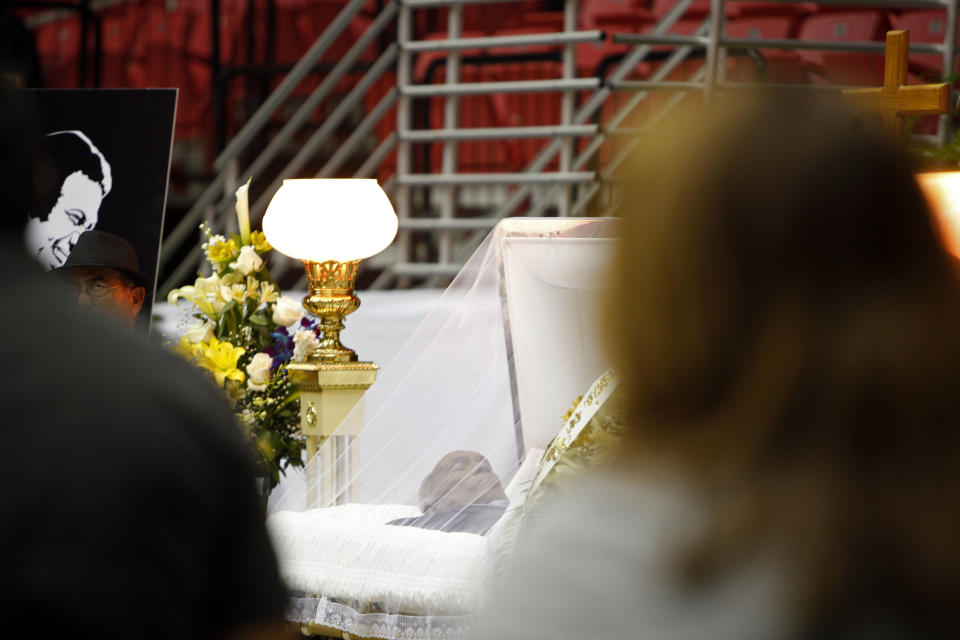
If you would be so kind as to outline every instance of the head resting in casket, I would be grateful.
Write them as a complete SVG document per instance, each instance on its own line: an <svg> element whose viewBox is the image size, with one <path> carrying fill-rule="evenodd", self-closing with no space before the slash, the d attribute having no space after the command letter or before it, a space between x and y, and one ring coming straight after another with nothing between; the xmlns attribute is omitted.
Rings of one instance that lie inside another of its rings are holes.
<svg viewBox="0 0 960 640"><path fill-rule="evenodd" d="M392 520L386 524L452 532L473 533L483 535L500 519L507 507L508 499L499 479L486 457L474 451L458 450L445 455L421 484L419 494L422 516Z"/></svg>
<svg viewBox="0 0 960 640"><path fill-rule="evenodd" d="M498 476L494 473L489 461L479 453L472 451L458 450L445 455L421 484L419 494L421 510L425 513L429 511L445 512L461 509L472 504L489 504L496 501L506 501L507 497Z"/></svg>

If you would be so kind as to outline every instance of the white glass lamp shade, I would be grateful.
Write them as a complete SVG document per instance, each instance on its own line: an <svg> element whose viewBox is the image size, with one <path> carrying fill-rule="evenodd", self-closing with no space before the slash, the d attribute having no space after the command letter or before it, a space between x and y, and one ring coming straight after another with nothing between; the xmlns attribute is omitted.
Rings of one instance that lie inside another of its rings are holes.
<svg viewBox="0 0 960 640"><path fill-rule="evenodd" d="M297 259L318 262L333 260L341 262L363 259L378 253L387 247L396 235L398 227L397 217L386 194L375 179L286 179L269 204L263 220L263 231L270 244L281 253Z"/></svg>

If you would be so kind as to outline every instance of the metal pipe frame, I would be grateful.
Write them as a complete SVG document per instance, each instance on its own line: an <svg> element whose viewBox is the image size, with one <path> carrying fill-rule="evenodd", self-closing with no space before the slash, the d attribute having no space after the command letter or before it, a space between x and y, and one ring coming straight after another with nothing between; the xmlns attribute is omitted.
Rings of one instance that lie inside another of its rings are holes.
<svg viewBox="0 0 960 640"><path fill-rule="evenodd" d="M320 146L346 117L373 84L397 59L398 47L393 43L381 55L370 69L340 102L334 110L302 146L295 155L280 172L278 177L266 188L250 209L251 221L255 222L265 211L269 200L280 186L283 176L296 175L310 159Z"/></svg>
<svg viewBox="0 0 960 640"><path fill-rule="evenodd" d="M396 3L388 3L363 35L357 39L331 71L311 93L261 152L257 156L253 163L241 175L255 177L260 175L290 143L295 135L307 124L312 113L336 86L370 44L377 38L393 18L397 11Z"/></svg>
<svg viewBox="0 0 960 640"><path fill-rule="evenodd" d="M184 219L167 239L161 260L162 264L168 261L174 250L180 246L193 231L202 212L212 206L219 212L229 208L229 199L218 199L224 188L225 176L221 170L215 177ZM401 93L398 99L398 124L397 133L381 143L361 169L357 175L369 174L396 147L398 154L398 177L409 173L409 142L401 139L404 132L409 130L410 102L411 96ZM357 6L358 0L347 5L327 30L284 80L264 106L280 104L280 94L288 87L291 92L296 83L291 79L299 74L305 76L326 47L323 41L332 41L336 34L330 34L335 26L345 27L349 20L346 14L347 10ZM402 14L398 20L398 43L401 47L412 40L411 9L429 6L448 6L468 4L477 4L479 0L429 1L416 0L399 3L398 13ZM556 81L549 81L552 85L551 90L580 90L591 87L595 92L587 109L580 109L574 116L577 124L582 124L599 106L610 92L601 88L597 79L584 81L575 81L571 86L560 89ZM400 218L410 214L409 188L402 180L391 181L392 193ZM398 83L400 87L408 86L412 81L410 52L401 50L398 59ZM680 0L656 29L663 33L683 13L691 0ZM495 90L502 87L485 85L482 90ZM239 142L237 138L231 143L234 149L240 149ZM219 159L222 164L230 147L229 145ZM406 233L402 233L398 243L403 247ZM530 89L522 82L517 91ZM251 126L249 122L245 130L250 137ZM637 61L646 55L647 48ZM472 182L481 178L471 177ZM476 92L481 87L473 87ZM551 144L559 142L555 138Z"/></svg>
<svg viewBox="0 0 960 640"><path fill-rule="evenodd" d="M707 72L705 84L704 100L709 101L713 100L715 96L716 85L718 81L718 73L720 57L721 40L724 34L724 0L710 0L710 23L709 38L706 48L706 62Z"/></svg>
<svg viewBox="0 0 960 640"><path fill-rule="evenodd" d="M683 47L673 52L662 64L653 77L655 81L668 76L680 63L684 61L693 49L689 47ZM617 128L650 93L643 91L631 97L609 120L608 127ZM588 162L601 148L606 138L603 134L593 137L574 161L573 168L578 169L583 168ZM574 205L572 215L578 215L577 211L582 210L599 189L599 182L586 186L586 194ZM643 133L658 122L684 96L677 94L669 100L663 110L655 116L652 122L647 124L639 133ZM552 194L552 189L532 205L528 215L540 215ZM701 68L694 76L694 80L702 81L705 69ZM698 28L697 35L704 33L708 27L709 23L705 22Z"/></svg>
<svg viewBox="0 0 960 640"><path fill-rule="evenodd" d="M454 174L417 174L397 175L396 184L404 186L478 185L542 184L566 184L591 182L596 179L596 173L591 171L581 172L509 173L476 173Z"/></svg>
<svg viewBox="0 0 960 640"><path fill-rule="evenodd" d="M641 45L630 51L611 73L608 83L624 80L637 65L644 60L651 50L651 45ZM608 86L604 86L594 92L578 110L574 117L574 124L583 124L597 112L613 91ZM516 189L495 212L492 217L502 218L511 214L515 208L531 195L530 185L525 184ZM693 0L679 0L654 28L654 34L659 35L667 32L683 15ZM559 140L553 140L542 149L527 166L526 171L533 172L542 171L556 155L560 148ZM671 56L655 73L655 79L663 79L689 52L681 48L674 52ZM642 100L646 93L641 93L632 98L637 101Z"/></svg>
<svg viewBox="0 0 960 640"><path fill-rule="evenodd" d="M637 135L632 137L630 141L608 164L600 173L597 181L588 187L583 195L575 204L573 210L573 216L583 216L587 207L600 191L602 184L609 181L610 177L627 158L632 151L639 143L642 135L647 133L684 98L678 94L671 97L658 114L653 117L652 121L639 130ZM706 70L702 68L694 75L695 79L702 79Z"/></svg>
<svg viewBox="0 0 960 640"><path fill-rule="evenodd" d="M371 176L387 155L397 147L398 141L398 135L394 132L381 142L364 163L357 170L352 177L357 178ZM393 187L389 184L385 184L383 188L389 194L393 192Z"/></svg>
<svg viewBox="0 0 960 640"><path fill-rule="evenodd" d="M327 162L315 176L315 178L328 178L334 176L353 151L362 143L373 128L383 117L390 108L397 102L398 90L394 87L382 97L375 107L371 110L343 143L337 149Z"/></svg>
<svg viewBox="0 0 960 640"><path fill-rule="evenodd" d="M406 48L407 43L413 41L413 9L408 2L401 2L397 20L397 44L400 49L397 65L397 89L413 84L413 56ZM396 127L397 137L396 177L412 173L412 149L410 144L401 140L399 136L411 128L412 114L412 99L400 92L398 99ZM396 184L392 190L399 224L412 216L412 204L410 188L406 185ZM409 231L400 229L397 236L397 245L400 261L405 262L409 261L412 254L411 237Z"/></svg>
<svg viewBox="0 0 960 640"><path fill-rule="evenodd" d="M598 42L603 40L605 36L604 32L599 30L583 31L484 37L466 38L452 38L444 40L429 40L409 42L403 46L405 50L414 53L441 51L461 51L465 50L523 46L563 45L571 43L577 43Z"/></svg>
<svg viewBox="0 0 960 640"><path fill-rule="evenodd" d="M944 78L951 78L954 72L954 63L957 34L957 0L950 0L946 6L946 24L944 38L943 59L941 75ZM945 144L951 132L951 125L950 114L943 114L939 119L937 137L939 144Z"/></svg>
<svg viewBox="0 0 960 640"><path fill-rule="evenodd" d="M399 86L401 96L414 98L440 96L483 95L493 93L534 93L590 90L599 88L602 82L597 78L586 78L584 79L558 79L517 81L461 83Z"/></svg>
<svg viewBox="0 0 960 640"><path fill-rule="evenodd" d="M576 64L576 42L569 42L564 45L562 59L563 78L566 82L574 79L577 73ZM571 172L575 147L575 139L568 137L559 139L560 147L559 173L563 174ZM579 0L567 0L564 4L564 33L572 33L577 30L579 10ZM561 125L568 126L572 124L576 105L576 95L572 92L565 92L561 97ZM558 210L559 217L568 217L570 213L570 206L576 184L568 183L560 185L561 195Z"/></svg>
<svg viewBox="0 0 960 640"><path fill-rule="evenodd" d="M688 92L705 90L704 84L690 81L654 81L634 80L632 81L625 81L609 82L608 85L611 89L618 91L639 91L656 90Z"/></svg>
<svg viewBox="0 0 960 640"><path fill-rule="evenodd" d="M443 174L450 175L456 174L458 169L458 141L454 139L443 140L442 148L441 167ZM457 189L454 184L441 187L440 208L440 215L443 220L450 220L455 217L457 206ZM457 129L459 125L459 94L447 93L444 98L443 126L447 129ZM449 88L460 84L461 56L458 48L448 53L446 63L445 83ZM448 13L448 41L461 40L463 5L450 6ZM449 230L442 230L439 238L438 261L442 263L450 262L452 250L452 236Z"/></svg>
<svg viewBox="0 0 960 640"><path fill-rule="evenodd" d="M595 135L599 130L599 125L556 125L505 127L481 127L458 129L436 129L410 130L400 135L400 139L406 142L422 143L446 140L478 140L511 139L547 138L562 137L581 137Z"/></svg>
<svg viewBox="0 0 960 640"><path fill-rule="evenodd" d="M197 200L163 242L159 259L160 268L164 267L195 230L206 210L212 206L219 212L229 207L229 201L219 198L227 178L225 169L229 162L243 152L256 133L250 128L254 118L262 118L264 123L270 118L286 97L311 70L316 61L336 38L356 12L341 20L341 16L355 5L358 11L364 4L362 0L351 0L299 62L294 67L264 104L224 150L215 163L218 172ZM398 8L394 2L389 2L368 30L370 37L365 33L307 99L250 167L240 175L254 176L268 164L267 157L273 155L292 137L299 125L307 121L311 111L333 87L377 34L374 30L374 26L382 29L389 21ZM282 91L286 92L282 98L275 98ZM241 134L245 136L246 142L241 143ZM296 72L296 83L291 80ZM337 33L330 33L338 28Z"/></svg>
<svg viewBox="0 0 960 640"><path fill-rule="evenodd" d="M626 156L626 148L599 173L583 170L608 138L642 135L647 128L618 127L651 90L674 91L678 101L684 93L701 90L708 99L716 91L757 88L755 83L727 83L723 77L724 57L729 49L788 49L882 53L886 46L881 42L798 41L762 38L727 38L724 33L724 0L711 0L711 12L695 36L668 35L669 30L691 5L691 0L679 0L649 34L614 34L612 42L634 46L603 83L600 78L576 78L575 62L576 44L603 40L603 31L577 31L578 0L566 0L562 33L462 38L461 7L512 0L394 0L388 4L397 16L397 88L385 97L340 146L317 176L334 175L392 104L397 103L397 131L384 139L356 172L355 177L370 175L395 148L397 152L397 173L386 186L398 209L400 259L376 281L399 277L448 277L458 272L457 260L478 232L486 232L528 198L536 185L547 186L527 213L535 213L556 202L554 194L561 192L559 215L581 215L607 183L616 182L611 172ZM533 93L563 92L562 123L554 126L459 128L458 96L494 93ZM563 78L546 80L460 83L460 52L472 49L562 45ZM519 173L457 173L457 142L495 139L552 138ZM823 5L946 9L947 27L943 43L913 43L910 52L942 55L944 75L953 72L958 0L825 0ZM225 168L248 145L259 130L252 118L216 161L220 172L192 209L221 211L230 208ZM480 218L456 218L456 189L464 185L519 185L491 215ZM363 6L365 0L351 0L253 118L273 103L275 109L309 71L339 33L328 35L339 19L343 30L354 14L343 17L348 8ZM447 39L413 41L413 10L450 6ZM414 85L411 68L415 53L449 51L444 84ZM410 129L413 98L444 97L444 126L438 130ZM442 174L414 174L411 144L443 142ZM410 232L440 231L439 264L412 264ZM701 81L666 81L667 74L694 49L706 49L706 63L700 73ZM657 45L678 47L650 80L627 80L628 75ZM439 217L413 217L412 187L441 187ZM587 122L615 91L637 92L603 127ZM288 166L298 170L336 127L327 120ZM764 89L838 91L839 86L763 84ZM359 98L351 92L351 100L338 106L333 119L338 123ZM470 233L454 257L451 232ZM593 92L580 108L576 108L576 90ZM575 157L575 138L590 138ZM195 230L196 220L183 232L177 227L170 239ZM559 171L543 172L559 155ZM265 205L270 188L254 206L255 212ZM939 132L942 141L947 129L944 117ZM796 4L798 0L773 0L785 4ZM383 25L395 16L382 17ZM302 77L290 80L296 70ZM359 96L373 83L368 81Z"/></svg>
<svg viewBox="0 0 960 640"><path fill-rule="evenodd" d="M393 61L397 53L396 46L391 46L371 67L354 89L338 106L331 115L284 169L287 176L298 170L306 160L305 153L311 153L318 144L317 138L326 135L347 115L348 111ZM229 164L213 180L197 202L175 228L164 244L165 251L161 252L160 264L163 265L176 248L186 240L195 229L199 219L208 208L213 207L216 216L231 207L232 201L231 197L223 197L215 204L218 189L224 189L230 193L230 173L226 170ZM276 137L267 148L243 175L255 176L266 166L267 160L272 158L279 146ZM256 202L251 210L255 217L259 217L266 208L267 200L280 185L276 179L267 190ZM339 77L332 82L320 83L313 95L322 91L328 91ZM341 61L345 68L350 65L349 53Z"/></svg>
<svg viewBox="0 0 960 640"><path fill-rule="evenodd" d="M216 169L221 170L230 159L239 155L253 140L286 99L309 73L315 64L346 28L356 14L360 12L368 0L349 0L320 36L284 78L263 104L251 117L215 160L214 165Z"/></svg>
<svg viewBox="0 0 960 640"><path fill-rule="evenodd" d="M404 221L400 224L400 228L411 230L428 231L444 229L455 230L489 230L502 220L498 218L459 218L449 219L427 218L411 218Z"/></svg>
<svg viewBox="0 0 960 640"><path fill-rule="evenodd" d="M838 51L872 53L885 53L885 43L879 42L802 41L783 39L749 38L728 38L724 37L719 39L718 46L729 49L774 49ZM709 36L652 35L638 34L613 34L613 42L621 44L650 44L655 45L708 47L713 39ZM943 44L929 43L910 43L910 53L927 53L942 54L945 48Z"/></svg>

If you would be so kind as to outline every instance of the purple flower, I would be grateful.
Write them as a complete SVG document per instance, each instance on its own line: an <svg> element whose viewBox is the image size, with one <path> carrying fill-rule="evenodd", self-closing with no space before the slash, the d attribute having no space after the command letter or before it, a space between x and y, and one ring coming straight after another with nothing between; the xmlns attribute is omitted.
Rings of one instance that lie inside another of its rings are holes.
<svg viewBox="0 0 960 640"><path fill-rule="evenodd" d="M289 362L293 356L294 344L293 339L287 332L285 327L281 327L270 335L274 343L263 351L272 357L272 361L271 371L275 372L281 365Z"/></svg>

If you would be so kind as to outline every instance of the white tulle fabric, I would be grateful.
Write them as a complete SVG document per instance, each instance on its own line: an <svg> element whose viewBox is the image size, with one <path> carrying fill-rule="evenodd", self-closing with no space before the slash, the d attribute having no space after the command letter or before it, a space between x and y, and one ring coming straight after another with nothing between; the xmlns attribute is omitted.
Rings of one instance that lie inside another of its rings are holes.
<svg viewBox="0 0 960 640"><path fill-rule="evenodd" d="M386 525L388 520L419 515L419 488L441 457L455 450L472 450L486 457L506 488L512 506L522 499L530 481L517 468L536 469L534 448L544 448L563 425L562 417L575 398L609 365L601 347L597 316L616 223L600 219L511 219L498 224L440 298L436 306L313 460L308 461L306 471L288 475L270 497L268 524L288 586L305 593L291 602L290 619L314 622L362 636L382 638L459 638L465 635L487 587L499 527L495 525L487 536Z"/></svg>

